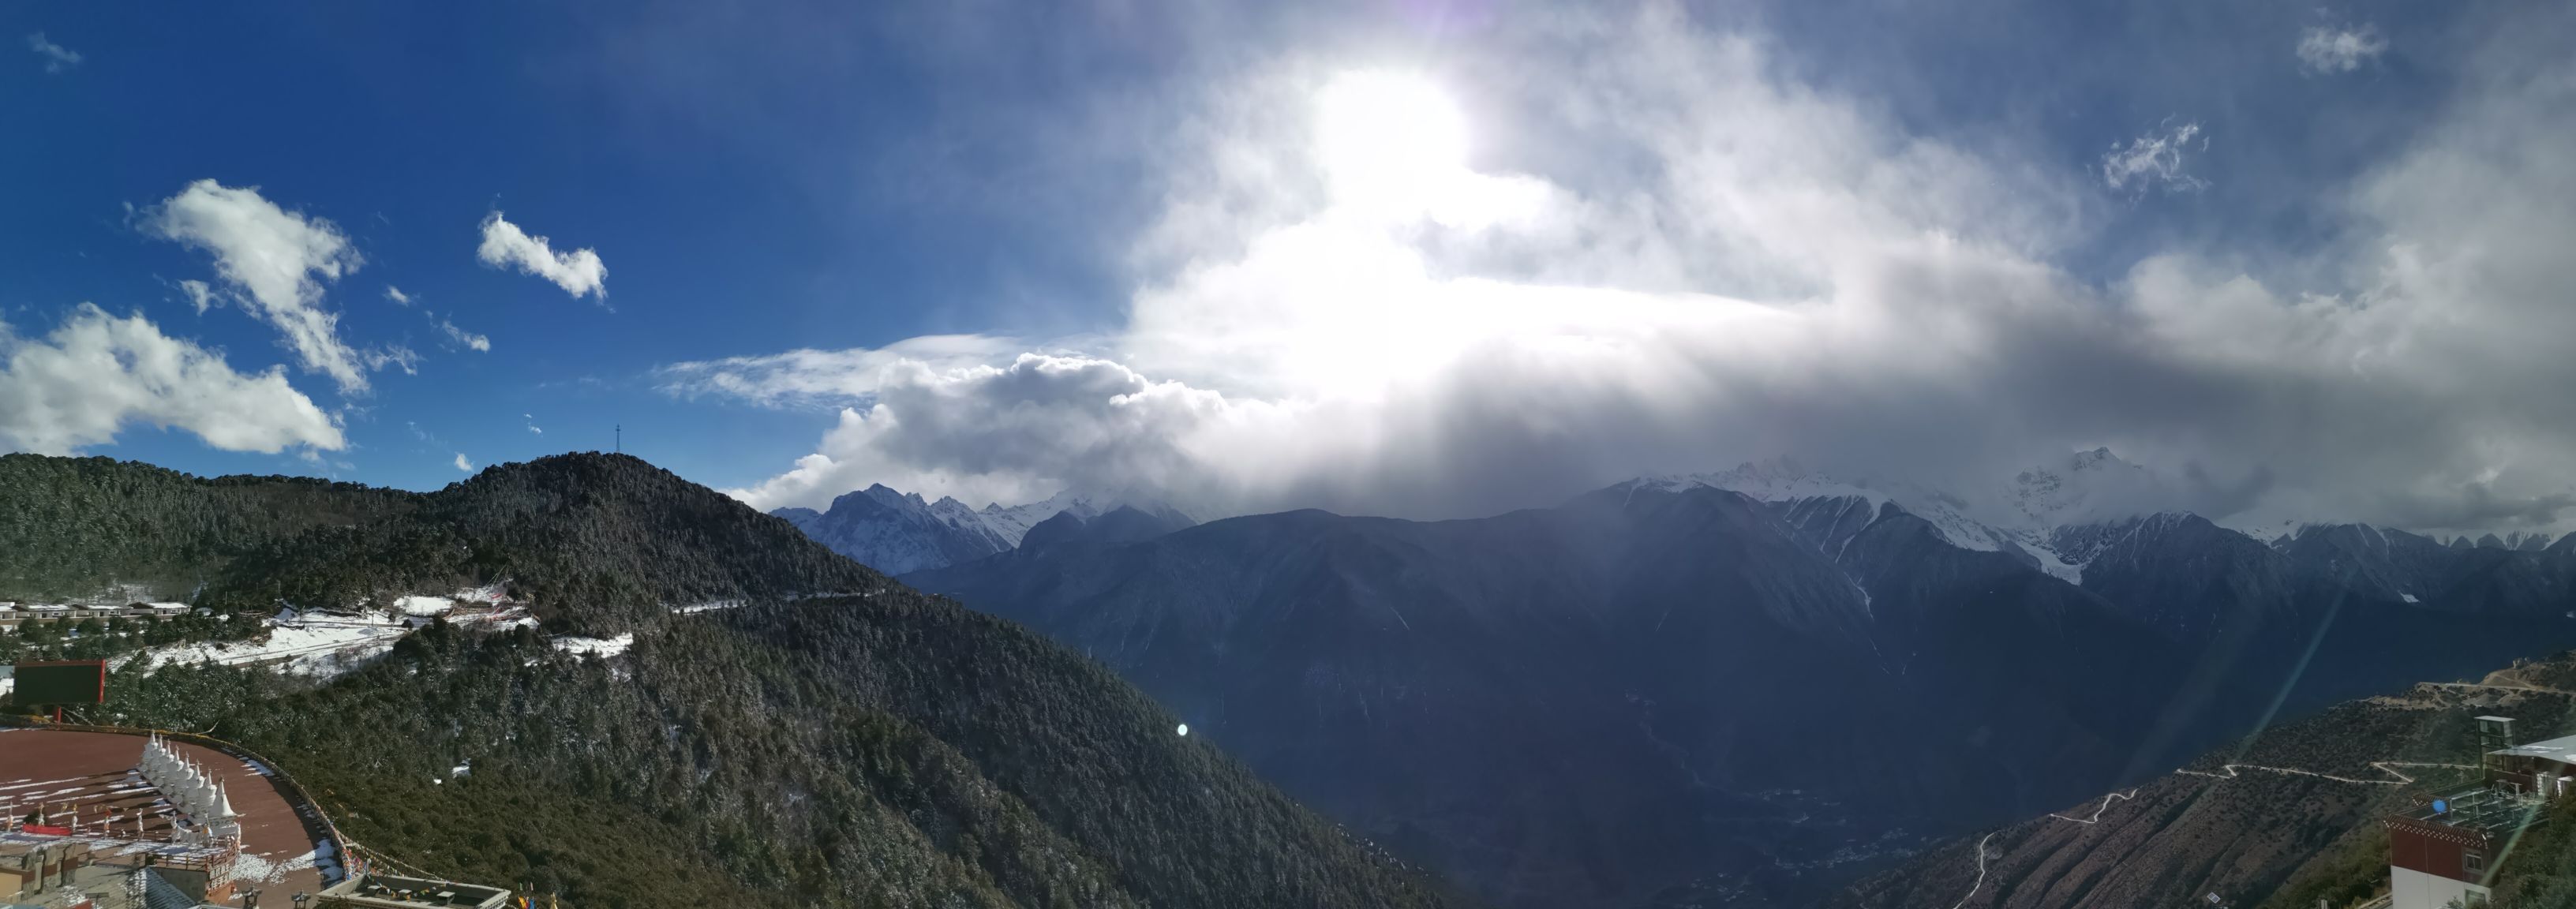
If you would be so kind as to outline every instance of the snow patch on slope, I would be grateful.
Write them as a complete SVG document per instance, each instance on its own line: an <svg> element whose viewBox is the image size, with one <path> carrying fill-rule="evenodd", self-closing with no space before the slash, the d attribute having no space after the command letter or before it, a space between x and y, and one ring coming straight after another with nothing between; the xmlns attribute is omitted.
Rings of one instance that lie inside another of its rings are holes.
<svg viewBox="0 0 2576 909"><path fill-rule="evenodd" d="M152 649L116 660L118 665L142 655L150 655L156 663L194 664L208 661L220 665L274 665L286 673L325 679L359 668L390 650L409 629L386 615L344 620L312 621L272 627L266 641L199 642Z"/></svg>
<svg viewBox="0 0 2576 909"><path fill-rule="evenodd" d="M553 638L550 642L556 649L578 656L594 656L604 659L615 657L627 651L634 643L634 636L630 631L611 638L586 637L565 635Z"/></svg>
<svg viewBox="0 0 2576 909"><path fill-rule="evenodd" d="M455 608L456 600L448 597L426 596L406 596L395 599L394 608L406 615L417 616L435 616L448 614Z"/></svg>

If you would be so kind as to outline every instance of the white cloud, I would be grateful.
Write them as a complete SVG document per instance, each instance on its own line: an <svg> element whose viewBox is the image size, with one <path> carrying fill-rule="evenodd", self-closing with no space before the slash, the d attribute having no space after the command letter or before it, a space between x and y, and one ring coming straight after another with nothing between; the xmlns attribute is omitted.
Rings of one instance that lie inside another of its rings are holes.
<svg viewBox="0 0 2576 909"><path fill-rule="evenodd" d="M740 494L764 509L791 502L823 501L849 489L858 478L955 495L970 501L1021 501L1044 497L1066 482L1086 485L1192 481L1196 443L1225 441L1207 438L1210 422L1255 417L1261 406L1226 401L1222 395L1172 382L1154 382L1121 365L1090 357L1021 354L1004 366L978 365L941 370L922 363L899 363L883 372L866 409L844 409L819 453L802 458L794 470Z"/></svg>
<svg viewBox="0 0 2576 909"><path fill-rule="evenodd" d="M2207 182L2186 172L2186 155L2196 150L2206 150L2208 139L2201 135L2201 127L2195 121L2173 126L2168 120L2164 125L2125 144L2115 144L2103 158L2102 171L2107 186L2116 191L2134 188L2139 192L2160 188L2168 192L2194 192L2207 188ZM2199 149L2192 148L2193 139L2199 139Z"/></svg>
<svg viewBox="0 0 2576 909"><path fill-rule="evenodd" d="M416 374L420 358L417 353L401 345L388 345L380 348L373 348L360 353L359 357L370 371L379 371L388 367L398 368L406 374Z"/></svg>
<svg viewBox="0 0 2576 909"><path fill-rule="evenodd" d="M2095 178L2140 190L2193 184L2182 152L2201 148L2198 125L2163 126L2090 175L1910 136L1874 106L1782 80L1757 38L1705 32L1659 4L1636 15L1571 13L1449 49L1448 70L1422 79L1492 94L1462 109L1512 112L1518 147L1467 147L1395 148L1411 180L1345 179L1302 116L1333 81L1333 61L1291 60L1213 92L1174 175L1168 220L1138 241L1143 275L1116 330L1035 350L986 336L917 339L880 348L678 364L662 372L664 389L779 406L844 405L814 454L738 495L760 507L815 503L872 482L973 501L1032 498L1065 487L1153 486L1208 515L1308 506L1362 513L1457 517L1543 503L1637 473L1711 469L1785 452L1964 488L2093 445L2251 497L2250 515L2366 520L2430 529L2562 524L2576 493L2576 313L2563 300L2576 272L2576 59L2490 59L2444 116L2344 196L2322 201L2350 242L2285 273L2322 276L2313 286L2269 286L2226 263L2186 252L2147 257L2109 288L2096 288L2053 265ZM1434 198L1489 217L1441 218Z"/></svg>
<svg viewBox="0 0 2576 909"><path fill-rule="evenodd" d="M192 279L183 279L177 283L189 298L197 313L203 315L215 302L212 290L206 282Z"/></svg>
<svg viewBox="0 0 2576 909"><path fill-rule="evenodd" d="M124 427L136 423L189 431L217 449L274 453L290 448L337 451L346 445L338 423L289 385L281 369L246 375L230 369L219 352L166 336L140 315L118 318L84 303L44 340L22 339L0 324L0 444L10 449L60 454L113 441Z"/></svg>
<svg viewBox="0 0 2576 909"><path fill-rule="evenodd" d="M455 345L479 352L487 352L491 349L488 337L464 330L447 317L424 311L423 316L436 326ZM414 298L394 285L386 285L385 297L399 306L410 307L414 302ZM410 372L417 358L413 357L410 361L405 362L406 372ZM410 355L410 351L402 350L403 355Z"/></svg>
<svg viewBox="0 0 2576 909"><path fill-rule="evenodd" d="M488 352L491 348L488 337L463 330L450 321L442 317L437 319L436 323L451 340L460 345L478 352Z"/></svg>
<svg viewBox="0 0 2576 909"><path fill-rule="evenodd" d="M516 266L521 272L538 276L552 282L577 299L585 294L604 299L604 282L607 271L602 260L593 249L583 248L567 253L554 253L546 237L531 236L503 218L502 213L494 211L481 224L482 239L477 254L480 261L491 268Z"/></svg>
<svg viewBox="0 0 2576 909"><path fill-rule="evenodd" d="M527 421L526 428L533 434L542 434L543 430L533 423L533 414L523 414L523 419Z"/></svg>
<svg viewBox="0 0 2576 909"><path fill-rule="evenodd" d="M2330 28L2321 26L2311 27L2304 31L2296 49L2303 73L2328 74L2350 72L2375 59L2388 49L2388 44L2372 26L2364 25L2357 28L2346 27Z"/></svg>
<svg viewBox="0 0 2576 909"><path fill-rule="evenodd" d="M155 234L211 253L223 282L240 292L246 307L278 329L307 369L332 376L344 394L367 391L366 368L408 362L404 357L379 351L361 355L339 338L337 314L322 308L323 283L358 270L363 260L333 223L285 210L261 196L256 187L227 188L212 180L200 180L144 213L144 227Z"/></svg>
<svg viewBox="0 0 2576 909"><path fill-rule="evenodd" d="M906 339L882 348L833 351L802 349L777 354L675 364L657 371L661 389L679 397L732 396L770 407L833 405L873 394L885 383L887 370L926 367L938 371L987 364L1012 357L1027 347L1016 339L968 335L938 335Z"/></svg>
<svg viewBox="0 0 2576 909"><path fill-rule="evenodd" d="M83 62L83 57L78 53L49 41L42 32L27 35L27 46L43 60L46 73L60 73Z"/></svg>
<svg viewBox="0 0 2576 909"><path fill-rule="evenodd" d="M454 456L453 464L458 471L469 473L473 472L474 466L464 453L458 451Z"/></svg>

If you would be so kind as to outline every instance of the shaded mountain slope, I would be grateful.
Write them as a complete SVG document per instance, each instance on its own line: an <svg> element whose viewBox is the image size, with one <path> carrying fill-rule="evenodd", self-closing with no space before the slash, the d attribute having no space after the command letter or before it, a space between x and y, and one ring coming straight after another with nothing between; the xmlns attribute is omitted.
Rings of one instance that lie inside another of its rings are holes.
<svg viewBox="0 0 2576 909"><path fill-rule="evenodd" d="M907 579L1040 628L1110 664L1300 798L1508 904L1623 905L1655 900L1779 900L1874 853L1849 849L1954 815L2004 818L2017 806L2053 805L2120 773L2180 672L2181 656L2104 602L2002 554L1949 547L1934 527L1891 506L1854 523L1829 552L1774 508L1720 489L1628 486L1586 496L1564 506L1477 520L1424 523L1301 512L1232 519L1132 542L1071 538ZM1752 885L1734 892L1716 874L1743 875Z"/></svg>
<svg viewBox="0 0 2576 909"><path fill-rule="evenodd" d="M1627 482L1556 507L1469 521L1413 522L1301 512L1224 520L1180 531L1100 531L1068 518L1014 552L905 578L1038 628L1106 662L1305 801L1509 905L1773 904L1800 901L1922 837L2035 814L2111 785L2149 781L2207 747L2339 700L2576 645L2576 622L2540 608L2548 589L2491 607L2469 592L2433 604L2384 595L2350 566L2269 545L2192 515L2170 514L2064 529L2048 548L2075 561L2047 564L2008 540L1956 541L1960 518L1924 519L1891 499L1832 487L1759 501L1706 483ZM2474 548L2416 553L2456 578L2479 559L2543 564L2557 553Z"/></svg>

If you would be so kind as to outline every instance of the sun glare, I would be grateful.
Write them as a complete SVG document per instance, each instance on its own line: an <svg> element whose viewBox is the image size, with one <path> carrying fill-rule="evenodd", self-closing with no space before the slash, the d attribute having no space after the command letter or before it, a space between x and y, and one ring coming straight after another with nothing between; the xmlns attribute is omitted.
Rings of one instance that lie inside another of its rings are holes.
<svg viewBox="0 0 2576 909"><path fill-rule="evenodd" d="M1319 96L1318 153L1330 178L1336 203L1419 212L1435 204L1441 191L1465 174L1468 138L1465 120L1455 103L1438 86L1416 75L1368 70L1340 75L1324 88Z"/></svg>

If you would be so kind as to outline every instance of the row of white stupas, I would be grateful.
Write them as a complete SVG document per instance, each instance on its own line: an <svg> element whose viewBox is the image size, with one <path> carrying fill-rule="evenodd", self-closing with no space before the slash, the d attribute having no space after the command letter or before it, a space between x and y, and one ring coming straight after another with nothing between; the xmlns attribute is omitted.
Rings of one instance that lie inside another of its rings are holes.
<svg viewBox="0 0 2576 909"><path fill-rule="evenodd" d="M240 834L237 814L232 808L224 785L203 768L185 757L155 734L148 740L137 768L141 776L163 794L192 824L177 831L182 838L201 838L217 840L237 840Z"/></svg>

